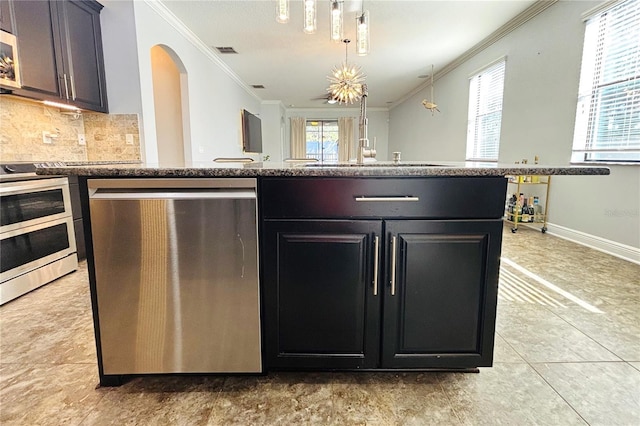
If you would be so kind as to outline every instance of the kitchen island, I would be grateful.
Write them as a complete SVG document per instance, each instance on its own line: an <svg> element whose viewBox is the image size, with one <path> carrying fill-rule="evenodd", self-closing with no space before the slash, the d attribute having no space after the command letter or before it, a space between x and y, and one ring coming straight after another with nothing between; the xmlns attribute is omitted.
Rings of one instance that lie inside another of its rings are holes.
<svg viewBox="0 0 640 426"><path fill-rule="evenodd" d="M276 370L438 370L477 371L477 367L492 366L503 215L508 175L607 175L610 170L602 167L561 167L419 162L324 165L260 163L195 164L189 167L158 167L150 165L45 165L38 173L78 175L85 222L85 234L100 377L103 385L118 384L122 375L178 373L255 373ZM220 187L237 194L255 188L257 213L240 213L239 200L222 209L202 200L203 196L221 198ZM157 189L176 194L158 216L146 216L136 203L159 199ZM223 286L225 292L238 296L231 304L213 305L223 290L209 291L206 282L234 280L238 286ZM105 258L116 256L124 264L140 257L136 273L119 274ZM219 217L241 218L240 223L209 233ZM250 297L241 296L246 281L259 276L259 291ZM154 225L139 233L110 220L116 216L128 223ZM235 363L238 353L252 352L256 355L249 364ZM243 311L246 322L225 319L226 312ZM191 245L205 249L172 252L174 246ZM160 235L141 245L135 240L147 234ZM180 213L188 210L206 213L181 219ZM203 332L197 340L185 337L194 328ZM188 224L188 238L180 235L182 221ZM178 266L187 258L189 262L188 275ZM109 194L109 204L95 194ZM258 229L257 239L247 234ZM226 365L216 358L228 358Z"/></svg>

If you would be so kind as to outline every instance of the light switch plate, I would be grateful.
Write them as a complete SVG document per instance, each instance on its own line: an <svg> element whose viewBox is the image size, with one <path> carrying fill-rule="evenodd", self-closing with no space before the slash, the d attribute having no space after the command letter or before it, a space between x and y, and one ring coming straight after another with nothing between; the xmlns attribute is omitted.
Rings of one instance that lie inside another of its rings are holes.
<svg viewBox="0 0 640 426"><path fill-rule="evenodd" d="M49 132L45 131L42 131L42 139L44 144L50 144L53 142L51 137L50 136Z"/></svg>
<svg viewBox="0 0 640 426"><path fill-rule="evenodd" d="M126 134L125 136L126 144L129 145L133 145L134 143L134 135L132 134Z"/></svg>

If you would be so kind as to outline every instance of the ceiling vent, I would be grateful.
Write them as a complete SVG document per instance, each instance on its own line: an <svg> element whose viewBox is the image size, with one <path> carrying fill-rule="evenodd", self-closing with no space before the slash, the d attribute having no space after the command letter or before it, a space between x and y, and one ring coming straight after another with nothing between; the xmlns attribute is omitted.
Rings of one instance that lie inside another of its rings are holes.
<svg viewBox="0 0 640 426"><path fill-rule="evenodd" d="M215 47L216 50L221 54L237 54L238 52L232 47Z"/></svg>
<svg viewBox="0 0 640 426"><path fill-rule="evenodd" d="M251 85L252 88L257 89L264 89L265 87L264 85L260 84L254 84L256 85Z"/></svg>

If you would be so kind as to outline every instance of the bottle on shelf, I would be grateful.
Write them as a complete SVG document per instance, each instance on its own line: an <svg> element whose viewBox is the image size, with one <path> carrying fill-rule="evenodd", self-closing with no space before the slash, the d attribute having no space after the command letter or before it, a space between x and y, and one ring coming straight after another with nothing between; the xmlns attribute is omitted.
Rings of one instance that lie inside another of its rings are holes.
<svg viewBox="0 0 640 426"><path fill-rule="evenodd" d="M522 207L522 212L521 221L526 223L530 221L529 206L527 205L527 201L528 200L524 199L524 203Z"/></svg>

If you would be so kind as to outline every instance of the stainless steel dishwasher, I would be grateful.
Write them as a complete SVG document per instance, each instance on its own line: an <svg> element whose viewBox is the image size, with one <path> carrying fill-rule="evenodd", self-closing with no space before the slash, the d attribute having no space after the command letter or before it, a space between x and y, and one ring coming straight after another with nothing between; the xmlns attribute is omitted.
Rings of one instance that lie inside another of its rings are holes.
<svg viewBox="0 0 640 426"><path fill-rule="evenodd" d="M94 263L101 359L104 374L261 372L261 359L258 266L256 179L247 178L231 179L159 179L89 179L88 183Z"/></svg>

